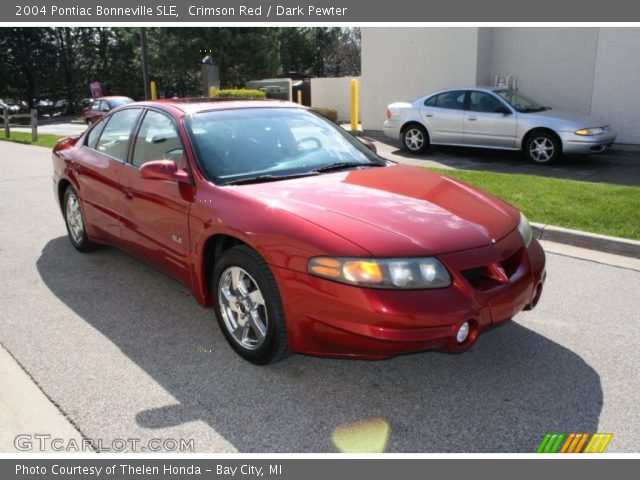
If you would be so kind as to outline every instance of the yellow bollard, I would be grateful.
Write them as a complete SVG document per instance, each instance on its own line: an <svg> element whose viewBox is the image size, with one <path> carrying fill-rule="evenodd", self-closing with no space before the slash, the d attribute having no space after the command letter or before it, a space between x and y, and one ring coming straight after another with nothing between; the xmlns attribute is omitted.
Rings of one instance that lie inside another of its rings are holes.
<svg viewBox="0 0 640 480"><path fill-rule="evenodd" d="M351 83L351 131L354 132L358 130L358 80L352 78Z"/></svg>
<svg viewBox="0 0 640 480"><path fill-rule="evenodd" d="M150 85L151 100L155 101L156 99L157 101L157 89L156 82L151 80Z"/></svg>
<svg viewBox="0 0 640 480"><path fill-rule="evenodd" d="M297 103L301 105L302 105L302 92L301 90L297 90Z"/></svg>
<svg viewBox="0 0 640 480"><path fill-rule="evenodd" d="M209 91L209 97L215 97L216 93L216 87L214 86L210 86Z"/></svg>

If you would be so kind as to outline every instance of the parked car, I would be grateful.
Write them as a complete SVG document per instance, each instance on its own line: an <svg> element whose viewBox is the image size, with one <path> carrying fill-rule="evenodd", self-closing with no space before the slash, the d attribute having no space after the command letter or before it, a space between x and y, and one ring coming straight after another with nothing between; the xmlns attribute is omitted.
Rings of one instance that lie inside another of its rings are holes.
<svg viewBox="0 0 640 480"><path fill-rule="evenodd" d="M115 109L81 135L60 141L53 151L54 189L73 247L84 253L98 244L116 246L148 262L187 285L201 305L213 308L221 329L232 348L248 361L260 364L276 361L291 351L316 355L370 359L435 348L458 353L472 346L481 332L504 322L523 309L534 308L540 297L545 279L545 256L525 217L517 209L492 196L456 180L416 167L395 164L378 156L370 143L364 144L343 129L300 105L279 101L195 101L191 99L134 103Z"/></svg>
<svg viewBox="0 0 640 480"><path fill-rule="evenodd" d="M429 94L411 103L392 103L388 107L383 127L384 134L392 138L400 138L403 148L413 153L422 153L430 144L462 146L511 150L521 150L530 161L539 164L549 164L559 159L562 154L591 154L603 151L614 143L617 135L606 122L582 114L552 110L527 97L518 91L501 87L470 87L444 90Z"/></svg>
<svg viewBox="0 0 640 480"><path fill-rule="evenodd" d="M19 113L20 109L21 109L20 105L15 103L10 100L5 101L5 100L0 98L0 115L3 115L5 108L9 113L14 114Z"/></svg>
<svg viewBox="0 0 640 480"><path fill-rule="evenodd" d="M120 96L108 96L104 97L95 98L91 104L83 109L83 116L88 126L100 119L108 112L115 108L134 102L134 100L128 97Z"/></svg>

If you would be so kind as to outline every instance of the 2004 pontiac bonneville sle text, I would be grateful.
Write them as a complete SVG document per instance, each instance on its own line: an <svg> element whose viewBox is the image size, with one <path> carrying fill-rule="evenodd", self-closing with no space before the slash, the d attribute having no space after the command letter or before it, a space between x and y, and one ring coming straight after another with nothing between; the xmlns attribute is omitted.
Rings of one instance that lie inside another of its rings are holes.
<svg viewBox="0 0 640 480"><path fill-rule="evenodd" d="M260 364L274 362L293 352L327 356L377 359L430 348L460 353L472 345L483 330L504 322L523 309L534 308L540 297L545 277L545 256L525 217L517 209L466 184L420 168L394 164L378 156L372 143L354 136L302 106L280 101L207 101L203 99L132 103L114 110L81 135L63 140L53 150L54 188L73 246L84 253L102 244L117 247L149 263L187 285L201 306L212 307L223 333L236 352L249 361Z"/></svg>

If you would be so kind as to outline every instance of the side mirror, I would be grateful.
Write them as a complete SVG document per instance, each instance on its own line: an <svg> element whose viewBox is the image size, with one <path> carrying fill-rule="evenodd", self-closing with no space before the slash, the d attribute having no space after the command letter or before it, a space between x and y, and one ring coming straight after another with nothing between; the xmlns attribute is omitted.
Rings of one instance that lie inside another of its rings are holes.
<svg viewBox="0 0 640 480"><path fill-rule="evenodd" d="M174 181L180 183L190 183L190 178L188 173L179 169L174 161L170 160L158 160L145 163L140 167L139 174L142 179Z"/></svg>
<svg viewBox="0 0 640 480"><path fill-rule="evenodd" d="M511 114L511 111L506 107L502 105L495 107L494 112L496 113L500 113L504 115L508 115Z"/></svg>
<svg viewBox="0 0 640 480"><path fill-rule="evenodd" d="M367 148L372 151L372 152L377 154L377 149L375 145L372 140L367 137L365 137L357 136L358 140Z"/></svg>

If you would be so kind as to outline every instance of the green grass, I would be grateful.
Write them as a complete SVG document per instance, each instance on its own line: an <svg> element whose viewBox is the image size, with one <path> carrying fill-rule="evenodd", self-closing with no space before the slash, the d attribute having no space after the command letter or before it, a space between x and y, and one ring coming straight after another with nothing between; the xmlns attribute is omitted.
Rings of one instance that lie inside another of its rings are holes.
<svg viewBox="0 0 640 480"><path fill-rule="evenodd" d="M38 134L38 140L34 144L31 140L31 132L12 132L10 138L5 138L4 133L0 131L0 140L8 141L30 145L35 145L49 148L53 148L55 146L59 139L64 138L64 137L56 135L46 134Z"/></svg>
<svg viewBox="0 0 640 480"><path fill-rule="evenodd" d="M601 183L594 183L517 174L505 174L479 171L455 170L432 168L432 170L463 181L487 191L520 209L531 221L546 224L607 235L640 240L640 187L624 186Z"/></svg>

